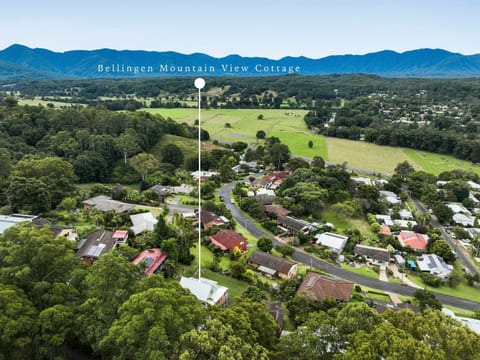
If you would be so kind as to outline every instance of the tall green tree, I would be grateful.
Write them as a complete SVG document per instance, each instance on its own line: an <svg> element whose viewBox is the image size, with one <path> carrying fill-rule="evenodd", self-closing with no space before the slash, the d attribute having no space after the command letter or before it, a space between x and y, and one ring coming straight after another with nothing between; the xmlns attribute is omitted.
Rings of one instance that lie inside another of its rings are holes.
<svg viewBox="0 0 480 360"><path fill-rule="evenodd" d="M290 151L289 147L285 144L278 143L274 143L274 144L268 147L269 160L276 170L282 170L284 166L284 164L286 164L290 158Z"/></svg>
<svg viewBox="0 0 480 360"><path fill-rule="evenodd" d="M183 360L211 360L230 359L241 360L254 359L265 360L269 359L267 349L257 344L251 345L248 340L239 336L233 327L229 324L225 324L217 319L207 320L205 327L192 330L182 335L179 342L179 358Z"/></svg>
<svg viewBox="0 0 480 360"><path fill-rule="evenodd" d="M102 255L89 269L89 272L85 279L85 291L87 298L79 308L79 313L76 318L77 324L80 330L80 337L83 342L92 347L94 351L98 351L102 340L108 333L109 329L118 316L118 309L130 296L133 292L135 283L140 277L140 273L139 268L134 265L122 256L117 256L111 253Z"/></svg>
<svg viewBox="0 0 480 360"><path fill-rule="evenodd" d="M269 237L263 236L259 238L257 244L258 249L265 252L270 253L273 248L273 244L272 240Z"/></svg>
<svg viewBox="0 0 480 360"><path fill-rule="evenodd" d="M172 143L164 146L161 151L161 156L162 162L169 163L175 165L176 167L180 167L183 165L184 159L184 155L182 149L176 145Z"/></svg>
<svg viewBox="0 0 480 360"><path fill-rule="evenodd" d="M36 321L37 311L21 290L17 288L0 284L0 359L29 359L34 358L34 348L37 324Z"/></svg>
<svg viewBox="0 0 480 360"><path fill-rule="evenodd" d="M22 210L32 214L38 214L46 212L51 209L51 197L48 189L45 183L40 180L33 178L28 178L15 176L10 179L10 184L6 193L8 202L13 212L18 212Z"/></svg>
<svg viewBox="0 0 480 360"><path fill-rule="evenodd" d="M12 176L28 178L33 178L42 181L47 187L51 197L51 208L54 208L63 198L71 195L75 189L74 183L77 179L74 172L73 167L70 163L58 157L48 157L41 159L31 156L25 156L22 160L15 164L10 175Z"/></svg>
<svg viewBox="0 0 480 360"><path fill-rule="evenodd" d="M102 341L100 345L103 352L117 359L160 359L170 359L174 352L182 335L197 328L207 320L205 310L200 303L177 284L169 283L169 286L162 288L153 288L133 295L119 308L119 317L110 328L107 335Z"/></svg>
<svg viewBox="0 0 480 360"><path fill-rule="evenodd" d="M136 155L129 159L130 166L139 174L141 175L142 181L145 181L146 176L150 173L154 171L159 165L159 161L154 155L146 153L141 153Z"/></svg>
<svg viewBox="0 0 480 360"><path fill-rule="evenodd" d="M127 158L141 151L140 140L137 133L134 129L129 128L122 134L115 139L115 146L118 151L122 153L124 160L124 164L127 165Z"/></svg>

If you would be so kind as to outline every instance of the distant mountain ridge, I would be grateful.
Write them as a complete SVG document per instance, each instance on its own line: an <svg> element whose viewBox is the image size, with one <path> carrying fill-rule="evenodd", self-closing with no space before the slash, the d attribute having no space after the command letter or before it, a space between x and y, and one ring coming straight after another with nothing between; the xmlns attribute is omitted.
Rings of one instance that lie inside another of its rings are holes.
<svg viewBox="0 0 480 360"><path fill-rule="evenodd" d="M392 77L480 77L480 54L472 55L464 55L440 49L420 49L399 53L389 50L361 55L335 55L317 59L302 57L287 57L277 60L260 57L244 57L237 55L231 55L221 58L217 58L201 53L196 53L188 55L170 51L164 52L132 50L113 50L109 49L89 50L76 50L64 52L54 52L46 49L32 48L16 44L0 51L0 79L31 78L110 78L133 77L188 76L255 76L296 74L313 75L361 73Z"/></svg>

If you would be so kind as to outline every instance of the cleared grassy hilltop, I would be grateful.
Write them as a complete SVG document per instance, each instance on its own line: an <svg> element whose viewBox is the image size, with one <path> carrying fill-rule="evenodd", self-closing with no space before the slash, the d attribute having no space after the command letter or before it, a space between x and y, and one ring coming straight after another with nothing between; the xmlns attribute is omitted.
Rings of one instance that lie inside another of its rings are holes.
<svg viewBox="0 0 480 360"><path fill-rule="evenodd" d="M255 134L259 130L265 130L267 137L274 136L279 137L283 143L287 144L294 155L312 158L318 155L329 161L340 164L345 162L351 166L391 174L398 163L407 160L416 168L437 175L444 171L460 168L473 171L480 174L480 166L449 156L429 153L423 151L394 147L380 146L366 142L327 137L314 134L307 128L303 118L306 113L306 110L236 109L202 109L202 127L210 133L211 138L226 142L243 141L249 143L256 142ZM193 124L197 117L197 109L188 108L162 109L142 109L176 121ZM314 148L309 148L308 143L312 139ZM259 114L263 115L263 119L258 119ZM224 125L229 123L231 127Z"/></svg>

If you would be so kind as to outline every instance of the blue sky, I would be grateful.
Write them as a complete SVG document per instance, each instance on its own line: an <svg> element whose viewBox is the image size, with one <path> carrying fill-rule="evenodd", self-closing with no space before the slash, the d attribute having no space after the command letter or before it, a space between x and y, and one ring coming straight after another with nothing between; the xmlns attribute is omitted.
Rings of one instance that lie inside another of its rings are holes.
<svg viewBox="0 0 480 360"><path fill-rule="evenodd" d="M247 0L239 1L215 0L193 1L139 0L135 1L91 0L16 0L2 4L2 18L0 24L0 50L14 43L60 51L79 49L96 49L100 48L153 50L164 51L170 50L185 53L202 52L218 57L233 54L268 57L276 59L286 56L304 56L315 58L336 54L362 54L387 49L402 51L420 48L440 48L465 54L480 53L480 23L477 18L480 13L480 1L474 0L305 0Z"/></svg>

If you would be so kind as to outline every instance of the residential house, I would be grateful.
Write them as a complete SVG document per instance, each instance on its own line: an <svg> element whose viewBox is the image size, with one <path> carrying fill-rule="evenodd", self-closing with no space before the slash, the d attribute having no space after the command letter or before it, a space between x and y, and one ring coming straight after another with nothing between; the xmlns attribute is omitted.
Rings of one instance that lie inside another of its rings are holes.
<svg viewBox="0 0 480 360"><path fill-rule="evenodd" d="M419 310L419 309L409 303L400 303L396 304L381 300L373 298L367 298L365 301L369 306L374 308L379 314L383 314L385 311L390 310L395 311L406 310L410 310L418 314Z"/></svg>
<svg viewBox="0 0 480 360"><path fill-rule="evenodd" d="M161 271L164 263L168 257L167 253L162 252L160 248L151 248L153 249L148 249L141 252L132 262L134 264L141 267L144 274L148 276Z"/></svg>
<svg viewBox="0 0 480 360"><path fill-rule="evenodd" d="M104 212L112 210L118 213L122 213L127 212L131 210L135 207L134 205L114 200L113 201L111 197L103 195L100 195L83 201L85 211L86 210L97 209Z"/></svg>
<svg viewBox="0 0 480 360"><path fill-rule="evenodd" d="M444 280L446 280L450 274L453 270L453 266L445 263L444 259L435 254L426 254L416 258L419 270L423 272L428 272L432 275L436 276Z"/></svg>
<svg viewBox="0 0 480 360"><path fill-rule="evenodd" d="M248 191L247 194L248 197L255 197L255 199L264 205L271 205L275 199L276 196L274 190L264 188L260 188L254 191Z"/></svg>
<svg viewBox="0 0 480 360"><path fill-rule="evenodd" d="M455 213L452 217L452 221L456 224L461 225L465 227L473 227L475 223L475 217L473 216L461 213Z"/></svg>
<svg viewBox="0 0 480 360"><path fill-rule="evenodd" d="M469 198L473 203L475 207L476 207L480 206L480 200L471 192L469 192Z"/></svg>
<svg viewBox="0 0 480 360"><path fill-rule="evenodd" d="M272 316L276 322L278 326L278 334L279 336L283 328L284 316L284 310L282 307L280 302L268 300L266 303L268 306L268 311Z"/></svg>
<svg viewBox="0 0 480 360"><path fill-rule="evenodd" d="M32 220L31 224L36 226L40 228L47 226L55 237L63 237L68 239L72 241L78 241L78 236L77 232L75 228L70 226L64 226L56 225L51 223L47 220L42 218L37 218Z"/></svg>
<svg viewBox="0 0 480 360"><path fill-rule="evenodd" d="M477 183L472 181L467 181L468 184L472 190L476 191L480 191L480 184Z"/></svg>
<svg viewBox="0 0 480 360"><path fill-rule="evenodd" d="M399 212L400 218L403 220L414 220L414 216L413 216L412 212L405 209L401 209Z"/></svg>
<svg viewBox="0 0 480 360"><path fill-rule="evenodd" d="M189 195L193 192L194 188L194 186L189 184L182 184L178 186L173 186L172 189L174 194L178 194Z"/></svg>
<svg viewBox="0 0 480 360"><path fill-rule="evenodd" d="M13 214L11 215L0 215L0 234L2 234L9 228L19 223L24 222L30 222L38 217L34 215Z"/></svg>
<svg viewBox="0 0 480 360"><path fill-rule="evenodd" d="M390 257L390 252L386 249L382 248L363 245L357 244L354 249L354 254L359 256L363 256L367 261L372 262L379 265L385 265L389 263Z"/></svg>
<svg viewBox="0 0 480 360"><path fill-rule="evenodd" d="M202 182L207 180L214 176L218 175L218 172L205 171L201 171L199 172L198 170L191 173L192 178L197 182L200 176L201 182Z"/></svg>
<svg viewBox="0 0 480 360"><path fill-rule="evenodd" d="M390 215L384 215L378 214L374 216L376 217L376 219L379 224L383 224L389 227L396 226L400 227L402 229L410 229L414 226L417 225L417 221L411 220L397 219L393 220Z"/></svg>
<svg viewBox="0 0 480 360"><path fill-rule="evenodd" d="M334 253L339 254L342 252L347 242L349 237L329 232L319 234L315 235L315 239L316 243L332 250Z"/></svg>
<svg viewBox="0 0 480 360"><path fill-rule="evenodd" d="M162 201L168 196L171 194L172 194L172 189L170 186L162 185L155 185L151 187L150 186L149 190L153 191L157 194L160 201Z"/></svg>
<svg viewBox="0 0 480 360"><path fill-rule="evenodd" d="M374 184L373 180L369 178L359 177L352 177L350 178L355 184L360 185L365 185L374 186Z"/></svg>
<svg viewBox="0 0 480 360"><path fill-rule="evenodd" d="M380 231L377 233L380 235L391 236L392 234L390 227L386 225L381 225Z"/></svg>
<svg viewBox="0 0 480 360"><path fill-rule="evenodd" d="M475 319L463 317L456 316L456 315L453 311L449 309L444 307L441 312L455 319L460 322L465 326L466 326L476 333L476 334L480 335L480 319Z"/></svg>
<svg viewBox="0 0 480 360"><path fill-rule="evenodd" d="M375 214L376 220L379 224L383 224L390 227L391 226L395 225L394 224L393 220L392 220L390 215L385 215L377 214L376 216Z"/></svg>
<svg viewBox="0 0 480 360"><path fill-rule="evenodd" d="M163 198L169 195L174 194L178 194L189 195L193 190L195 188L191 185L186 184L182 184L179 186L155 185L148 189L154 191L158 194L160 198Z"/></svg>
<svg viewBox="0 0 480 360"><path fill-rule="evenodd" d="M228 229L223 229L210 236L210 241L211 239L212 244L218 247L223 251L232 253L236 247L242 252L245 252L247 249L247 238L240 234L232 230Z"/></svg>
<svg viewBox="0 0 480 360"><path fill-rule="evenodd" d="M291 172L289 171L278 171L268 174L261 178L254 181L255 182L251 185L263 187L267 189L271 189L274 190L278 188L283 182L286 179L290 176Z"/></svg>
<svg viewBox="0 0 480 360"><path fill-rule="evenodd" d="M286 229L293 232L293 233L297 233L301 231L305 231L310 225L310 223L306 221L292 217L288 216L278 216L277 219L277 224Z"/></svg>
<svg viewBox="0 0 480 360"><path fill-rule="evenodd" d="M206 305L210 305L227 306L229 298L228 292L228 288L220 285L215 281L203 278L191 278L181 277L180 281L180 285L185 289L189 290L199 301Z"/></svg>
<svg viewBox="0 0 480 360"><path fill-rule="evenodd" d="M429 239L428 235L423 234L410 231L401 231L398 237L400 244L404 247L409 247L415 250L422 251L427 251L428 239Z"/></svg>
<svg viewBox="0 0 480 360"><path fill-rule="evenodd" d="M150 212L145 212L147 213L142 213L138 214L130 215L130 219L133 225L130 229L132 230L135 235L137 235L146 231L153 231L158 221L156 217Z"/></svg>
<svg viewBox="0 0 480 360"><path fill-rule="evenodd" d="M450 208L454 214L460 214L471 215L471 212L464 206L460 203L451 202L446 204L446 206Z"/></svg>
<svg viewBox="0 0 480 360"><path fill-rule="evenodd" d="M128 236L128 231L122 230L113 231L105 230L98 230L91 234L86 239L82 239L77 245L77 256L90 265L102 255L109 252L120 245L126 243Z"/></svg>
<svg viewBox="0 0 480 360"><path fill-rule="evenodd" d="M401 203L401 201L398 196L394 193L390 191L386 191L382 190L381 189L380 194L385 200L388 204L393 205L397 205Z"/></svg>
<svg viewBox="0 0 480 360"><path fill-rule="evenodd" d="M345 280L329 278L313 272L309 272L305 277L297 292L297 295L303 293L312 296L314 300L320 302L327 297L332 297L341 302L347 302L351 299L354 283Z"/></svg>
<svg viewBox="0 0 480 360"><path fill-rule="evenodd" d="M401 228L402 229L410 229L417 225L417 222L412 220L407 220L395 219L394 221L393 219L393 224Z"/></svg>
<svg viewBox="0 0 480 360"><path fill-rule="evenodd" d="M207 230L215 226L222 226L229 222L229 220L223 216L219 216L211 212L205 210L201 210L200 215L200 217L201 225L204 230Z"/></svg>
<svg viewBox="0 0 480 360"><path fill-rule="evenodd" d="M278 257L268 253L260 251L254 251L248 260L248 264L254 267L259 271L264 274L270 277L276 276L276 275L285 280L295 277L297 274L297 263L294 262L287 259Z"/></svg>
<svg viewBox="0 0 480 360"><path fill-rule="evenodd" d="M288 216L291 212L291 211L286 209L281 205L275 204L271 204L273 205L265 205L266 213L267 211L268 216L274 219L275 219L280 216Z"/></svg>

